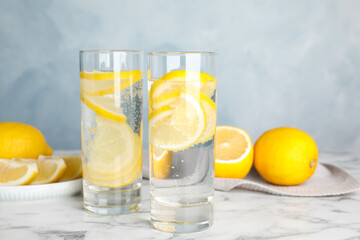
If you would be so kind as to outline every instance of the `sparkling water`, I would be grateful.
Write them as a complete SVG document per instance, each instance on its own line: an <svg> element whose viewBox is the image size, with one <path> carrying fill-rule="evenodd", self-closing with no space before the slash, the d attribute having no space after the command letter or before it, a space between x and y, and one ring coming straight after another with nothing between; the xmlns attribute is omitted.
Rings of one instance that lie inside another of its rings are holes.
<svg viewBox="0 0 360 240"><path fill-rule="evenodd" d="M100 97L111 99L110 107L123 113L127 118L126 123L131 129L133 133L140 140L136 143L139 156L135 159L116 159L121 165L121 161L127 162L132 161L138 161L135 168L124 173L122 169L118 175L113 174L112 176L107 178L107 175L101 175L101 179L97 176L93 176L92 172L87 170L87 166L90 161L102 161L100 154L97 159L91 159L91 154L94 138L96 134L103 134L100 132L96 132L97 125L96 120L96 116L108 117L109 116L100 111L95 112L91 106L83 99L81 103L82 129L83 177L84 181L83 185L84 205L85 210L95 213L102 214L118 214L138 211L141 205L141 197L140 192L142 175L141 177L142 129L142 111L143 82L142 78L133 84L121 90ZM104 144L111 143L112 139L105 138ZM110 118L108 123L115 124L120 124ZM109 182L114 185L120 185L115 187L107 186ZM115 87L119 85L114 81L112 85ZM84 91L84 87L82 87L82 94ZM117 153L108 153L115 155ZM110 180L115 178L119 180Z"/></svg>
<svg viewBox="0 0 360 240"><path fill-rule="evenodd" d="M214 140L213 138L207 142L182 151L172 152L171 169L167 179L156 179L153 171L150 185L151 207L152 224L157 228L164 229L166 231L182 232L181 228L183 227L190 232L208 228L212 224L213 216L213 207L212 200L214 192L213 186L214 174L213 170L214 158ZM193 229L188 227L193 225ZM182 224L175 224L175 222L180 223ZM155 161L153 155L152 160Z"/></svg>
<svg viewBox="0 0 360 240"><path fill-rule="evenodd" d="M195 144L188 148L178 151L174 151L164 150L151 144L151 136L150 139L150 185L151 209L151 223L154 228L169 232L193 232L206 229L212 225L213 219L213 205L212 201L214 193L213 183L214 179L214 135L209 140L203 143ZM214 91L211 100L215 102L216 91ZM149 81L149 90L154 82ZM152 108L150 100L149 108ZM188 121L183 124L191 124ZM189 114L186 110L184 115ZM149 95L152 94L150 89Z"/></svg>

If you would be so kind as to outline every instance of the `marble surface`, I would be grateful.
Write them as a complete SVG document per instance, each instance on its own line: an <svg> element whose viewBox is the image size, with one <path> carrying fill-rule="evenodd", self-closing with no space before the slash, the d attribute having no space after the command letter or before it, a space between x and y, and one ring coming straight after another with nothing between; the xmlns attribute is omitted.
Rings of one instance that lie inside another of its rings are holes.
<svg viewBox="0 0 360 240"><path fill-rule="evenodd" d="M199 233L176 235L161 232L151 229L149 223L149 191L148 181L144 179L142 192L143 196L143 205L140 212L131 215L113 216L99 216L86 214L82 209L82 196L23 202L0 202L0 239L25 239L29 240L38 239L64 239L68 240L83 239L91 240L100 239L198 239L318 239L360 239L360 192L336 197L307 198L295 197L284 197L237 189L230 192L215 192L215 221L213 226L208 230ZM334 164L346 170L358 180L360 180L360 156L346 153L328 153L320 155L320 161Z"/></svg>

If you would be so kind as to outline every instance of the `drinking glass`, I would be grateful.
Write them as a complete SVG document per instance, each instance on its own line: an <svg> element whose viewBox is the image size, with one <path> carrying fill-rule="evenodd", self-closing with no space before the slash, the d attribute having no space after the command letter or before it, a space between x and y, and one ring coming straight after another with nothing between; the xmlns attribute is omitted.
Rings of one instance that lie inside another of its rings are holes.
<svg viewBox="0 0 360 240"><path fill-rule="evenodd" d="M83 180L84 210L99 214L120 214L137 211L141 204L141 197L140 193L142 174L142 107L143 85L143 52L139 51L93 50L80 52L80 79L81 113Z"/></svg>
<svg viewBox="0 0 360 240"><path fill-rule="evenodd" d="M153 228L164 231L177 233L194 232L209 228L213 221L213 205L212 201L214 192L213 184L214 178L214 140L216 125L217 54L212 52L150 52L148 70L149 122L150 182L151 212L151 224Z"/></svg>

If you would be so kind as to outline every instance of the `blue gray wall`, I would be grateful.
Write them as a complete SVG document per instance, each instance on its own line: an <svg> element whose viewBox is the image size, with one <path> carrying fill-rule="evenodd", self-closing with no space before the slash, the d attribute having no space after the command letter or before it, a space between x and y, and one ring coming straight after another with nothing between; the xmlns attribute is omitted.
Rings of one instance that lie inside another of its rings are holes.
<svg viewBox="0 0 360 240"><path fill-rule="evenodd" d="M179 51L200 50L217 51L220 55L218 94L218 124L234 125L246 129L255 141L265 130L280 126L292 126L302 129L314 137L321 151L360 151L360 1L244 1L230 0L226 1L204 0L200 1L184 0L132 1L106 0L102 1L88 0L30 0L0 0L0 121L17 121L31 124L43 131L50 145L55 149L80 149L80 115L78 53L80 49L130 49ZM144 127L147 132L147 122L145 116Z"/></svg>

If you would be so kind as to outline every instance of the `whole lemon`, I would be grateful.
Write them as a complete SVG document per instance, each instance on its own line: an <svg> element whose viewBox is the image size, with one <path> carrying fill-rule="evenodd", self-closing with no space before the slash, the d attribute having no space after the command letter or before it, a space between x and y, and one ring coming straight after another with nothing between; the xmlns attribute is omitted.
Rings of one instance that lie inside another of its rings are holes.
<svg viewBox="0 0 360 240"><path fill-rule="evenodd" d="M28 158L37 159L41 155L51 155L53 151L47 144L45 139L41 132L36 128L30 125L14 122L0 122L0 158L8 159L15 158Z"/></svg>
<svg viewBox="0 0 360 240"><path fill-rule="evenodd" d="M279 127L265 132L256 142L254 148L254 165L259 174L267 181L273 184L280 185L289 186L301 184L311 177L316 169L318 158L318 150L315 142L311 136L299 129L287 127Z"/></svg>

